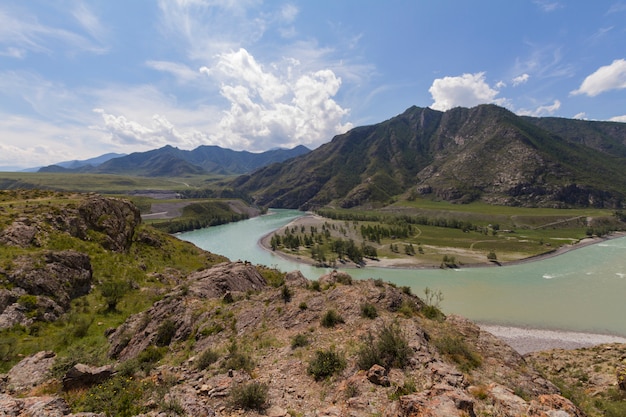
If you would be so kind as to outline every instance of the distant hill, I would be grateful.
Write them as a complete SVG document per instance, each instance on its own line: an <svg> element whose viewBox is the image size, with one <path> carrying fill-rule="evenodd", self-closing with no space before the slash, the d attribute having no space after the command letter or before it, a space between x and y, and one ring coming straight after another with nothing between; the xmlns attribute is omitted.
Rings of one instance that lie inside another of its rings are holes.
<svg viewBox="0 0 626 417"><path fill-rule="evenodd" d="M253 153L245 151L235 151L215 146L201 146L193 150L182 150L168 145L161 148L145 152L138 152L118 157L108 159L100 164L86 164L72 167L59 164L40 169L40 172L79 172L100 173L157 177L165 176L180 177L197 174L215 174L232 175L248 173L269 164L286 160L309 152L310 150L303 146L298 146L292 149L276 149L260 153Z"/></svg>
<svg viewBox="0 0 626 417"><path fill-rule="evenodd" d="M472 108L455 108L443 113L427 108L411 107L400 115L379 124L355 128L313 151L292 160L268 166L234 181L233 186L253 195L258 204L267 206L305 209L320 205L333 204L344 207L385 205L397 199L409 199L419 196L462 203L480 200L493 204L560 207L578 206L623 207L626 196L626 124L565 119L520 117L505 109L494 105L483 105Z"/></svg>

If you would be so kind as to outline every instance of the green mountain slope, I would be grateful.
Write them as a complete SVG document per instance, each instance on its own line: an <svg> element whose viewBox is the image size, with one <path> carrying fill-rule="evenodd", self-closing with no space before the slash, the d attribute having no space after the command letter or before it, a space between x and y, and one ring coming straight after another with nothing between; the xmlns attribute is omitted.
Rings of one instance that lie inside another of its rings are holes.
<svg viewBox="0 0 626 417"><path fill-rule="evenodd" d="M537 120L517 116L505 109L492 105L483 105L472 108L455 108L444 113L427 108L411 107L402 114L379 124L357 128L336 137L330 142L307 154L283 163L269 166L237 179L233 185L253 195L259 204L276 207L307 208L332 203L344 207L384 205L396 198L411 198L418 195L458 202L468 202L479 199L494 204L564 207L571 206L621 207L626 195L626 161L617 145L626 135L626 124L611 124L610 129L593 124L598 122L585 122L586 131L597 132L593 147L574 135L562 133L575 130L575 120L561 119L550 120L544 128Z"/></svg>

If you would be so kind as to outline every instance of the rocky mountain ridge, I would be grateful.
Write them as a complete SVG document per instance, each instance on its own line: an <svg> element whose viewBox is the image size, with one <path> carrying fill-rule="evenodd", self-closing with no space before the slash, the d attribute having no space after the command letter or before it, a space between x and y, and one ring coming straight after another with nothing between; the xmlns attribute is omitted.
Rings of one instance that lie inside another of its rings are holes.
<svg viewBox="0 0 626 417"><path fill-rule="evenodd" d="M624 170L626 150L626 125L622 123L596 122L562 119L523 118L495 105L482 105L470 109L457 108L442 112L426 108L411 107L402 114L379 124L355 128L307 154L286 162L269 166L237 179L233 185L252 194L260 205L289 208L308 208L330 204L346 207L386 205L396 199L411 199L419 196L462 203L481 200L491 204L560 207L582 206L603 207L622 207L626 194L626 174Z"/></svg>
<svg viewBox="0 0 626 417"><path fill-rule="evenodd" d="M259 153L226 149L218 146L200 146L192 150L182 150L168 145L158 149L110 158L99 164L83 164L76 167L66 165L62 166L56 165L41 168L38 172L59 172L92 173L145 176L149 177L183 177L189 175L207 174L236 175L250 172L272 163L279 162L307 153L309 149L301 145L290 149L275 149Z"/></svg>

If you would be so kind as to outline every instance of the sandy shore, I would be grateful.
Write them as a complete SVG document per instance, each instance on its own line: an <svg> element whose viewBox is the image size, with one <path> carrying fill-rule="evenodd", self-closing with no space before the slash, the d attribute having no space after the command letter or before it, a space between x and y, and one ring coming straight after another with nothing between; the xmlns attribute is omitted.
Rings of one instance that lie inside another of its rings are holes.
<svg viewBox="0 0 626 417"><path fill-rule="evenodd" d="M608 343L619 343L626 344L626 338L618 336L610 335L564 331L536 329L503 326L497 325L479 324L480 328L494 335L508 344L521 354L552 349L574 349Z"/></svg>

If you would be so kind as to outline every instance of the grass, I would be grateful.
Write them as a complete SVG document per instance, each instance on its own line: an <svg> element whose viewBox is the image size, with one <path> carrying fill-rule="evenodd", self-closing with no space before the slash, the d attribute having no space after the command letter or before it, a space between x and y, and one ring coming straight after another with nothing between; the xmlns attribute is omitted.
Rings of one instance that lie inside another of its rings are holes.
<svg viewBox="0 0 626 417"><path fill-rule="evenodd" d="M119 327L130 315L143 311L159 299L159 293L176 283L164 282L153 277L165 273L183 276L200 269L208 267L225 259L220 256L209 254L192 245L143 225L136 230L136 238L128 253L118 253L106 250L95 241L84 241L57 230L43 222L44 230L37 235L46 250L61 250L72 249L89 254L93 273L92 281L95 288L89 294L73 300L69 312L62 318L53 323L37 322L27 329L20 326L0 331L0 373L5 372L23 356L32 354L42 350L52 350L61 356L69 355L79 345L96 365L106 362L106 351L109 343L104 335L104 329ZM38 190L0 191L0 227L10 223L17 216L42 217L79 206L84 196L68 193L56 193ZM39 257L43 249L37 246L23 248L3 246L0 256L0 268L9 272L16 267L15 261L21 256ZM125 282L124 290L114 296L114 309L108 308L109 302L102 294L102 289L114 282ZM6 280L0 279L0 288L10 288L12 284ZM164 327L163 341L169 337ZM28 303L33 300L26 298L22 302Z"/></svg>
<svg viewBox="0 0 626 417"><path fill-rule="evenodd" d="M182 178L154 178L106 174L98 174L40 173L7 172L0 172L0 189L52 189L60 191L91 192L96 192L104 194L123 194L129 191L144 190L155 190L178 191L187 189L191 187L201 187L206 185L206 181L216 177L204 176L193 176Z"/></svg>
<svg viewBox="0 0 626 417"><path fill-rule="evenodd" d="M420 264L439 265L443 256L450 255L450 248L461 249L465 252L455 254L458 265L489 262L489 255L495 255L499 262L506 262L535 256L550 252L565 244L575 243L592 234L604 234L611 230L626 230L626 223L620 222L614 210L588 208L582 209L560 209L493 206L482 203L456 204L426 200L419 200L412 202L402 202L377 210L341 209L320 209L319 214L327 217L317 225L315 234L308 230L291 229L291 234L299 237L302 242L315 240L315 248L309 243L303 243L298 249L279 244L278 249L290 254L312 257L314 248L316 254L323 253L327 264L333 267L341 255L334 250L336 241L352 239L359 248L369 245L375 249L377 258L399 259L408 258ZM374 241L371 237L362 235L362 230L381 228L407 228L407 219L411 219L412 230L408 236L380 236ZM413 247L413 253L407 252L406 247ZM275 234L281 237L282 231Z"/></svg>

